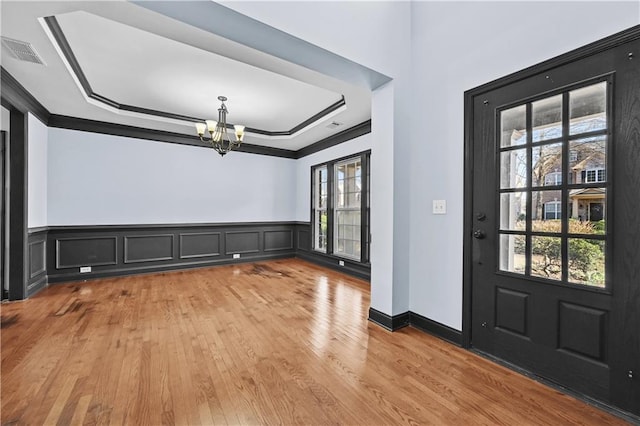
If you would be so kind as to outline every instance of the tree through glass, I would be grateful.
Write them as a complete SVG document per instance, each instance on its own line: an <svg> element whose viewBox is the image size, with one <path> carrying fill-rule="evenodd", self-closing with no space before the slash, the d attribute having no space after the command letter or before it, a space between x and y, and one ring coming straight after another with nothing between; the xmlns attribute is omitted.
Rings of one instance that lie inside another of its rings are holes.
<svg viewBox="0 0 640 426"><path fill-rule="evenodd" d="M607 192L608 188L607 157L609 138L608 80L570 90L500 111L499 160L499 269L503 271L572 284L606 287L605 266Z"/></svg>

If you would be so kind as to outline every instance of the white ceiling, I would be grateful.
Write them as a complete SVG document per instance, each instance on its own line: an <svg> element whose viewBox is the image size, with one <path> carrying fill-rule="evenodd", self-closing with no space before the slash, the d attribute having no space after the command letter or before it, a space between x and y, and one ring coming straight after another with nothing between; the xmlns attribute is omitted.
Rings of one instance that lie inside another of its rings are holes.
<svg viewBox="0 0 640 426"><path fill-rule="evenodd" d="M3 47L1 65L44 105L51 113L82 118L193 135L195 131L192 121L180 121L118 110L87 98L40 17L55 16L93 92L122 104L186 116L217 119L218 95L228 96L229 122L267 131L287 131L344 98L346 106L290 136L269 136L247 133L244 143L296 150L370 119L370 90L324 75L194 27L125 1L23 2L2 1L0 5L2 18L1 32L3 36L31 43L47 65L38 65L17 60ZM336 128L327 127L333 120L344 124Z"/></svg>

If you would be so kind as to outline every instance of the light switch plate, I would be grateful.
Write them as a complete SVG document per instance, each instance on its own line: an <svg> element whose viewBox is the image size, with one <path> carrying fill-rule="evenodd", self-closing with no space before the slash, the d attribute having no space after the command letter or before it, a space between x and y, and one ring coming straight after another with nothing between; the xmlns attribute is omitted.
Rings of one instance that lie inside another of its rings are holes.
<svg viewBox="0 0 640 426"><path fill-rule="evenodd" d="M433 200L433 214L446 214L446 200Z"/></svg>

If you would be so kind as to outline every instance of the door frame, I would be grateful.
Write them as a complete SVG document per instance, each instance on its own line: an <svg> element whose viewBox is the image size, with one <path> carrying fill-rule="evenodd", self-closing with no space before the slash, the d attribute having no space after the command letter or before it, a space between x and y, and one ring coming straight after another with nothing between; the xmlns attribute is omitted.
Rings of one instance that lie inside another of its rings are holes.
<svg viewBox="0 0 640 426"><path fill-rule="evenodd" d="M2 291L2 300L8 299L8 289L5 290L5 285L9 283L5 276L6 266L5 260L6 256L5 239L7 228L5 220L6 203L5 172L6 169L5 162L7 132L1 129L0 134L0 213L0 291Z"/></svg>
<svg viewBox="0 0 640 426"><path fill-rule="evenodd" d="M474 159L473 155L474 139L474 121L473 110L474 100L489 92L548 71L605 51L636 40L640 39L640 24L628 29L527 68L469 90L464 92L464 187L463 254L463 305L462 328L462 346L468 349L472 347L471 335L472 299L472 265L473 203Z"/></svg>

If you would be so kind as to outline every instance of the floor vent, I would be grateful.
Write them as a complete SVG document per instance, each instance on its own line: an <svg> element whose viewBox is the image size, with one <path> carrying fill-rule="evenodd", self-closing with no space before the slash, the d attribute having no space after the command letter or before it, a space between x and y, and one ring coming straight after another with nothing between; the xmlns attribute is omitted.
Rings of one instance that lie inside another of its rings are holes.
<svg viewBox="0 0 640 426"><path fill-rule="evenodd" d="M35 49L30 43L5 37L1 37L2 45L17 59L22 61L45 65L47 64L43 61L40 57Z"/></svg>

